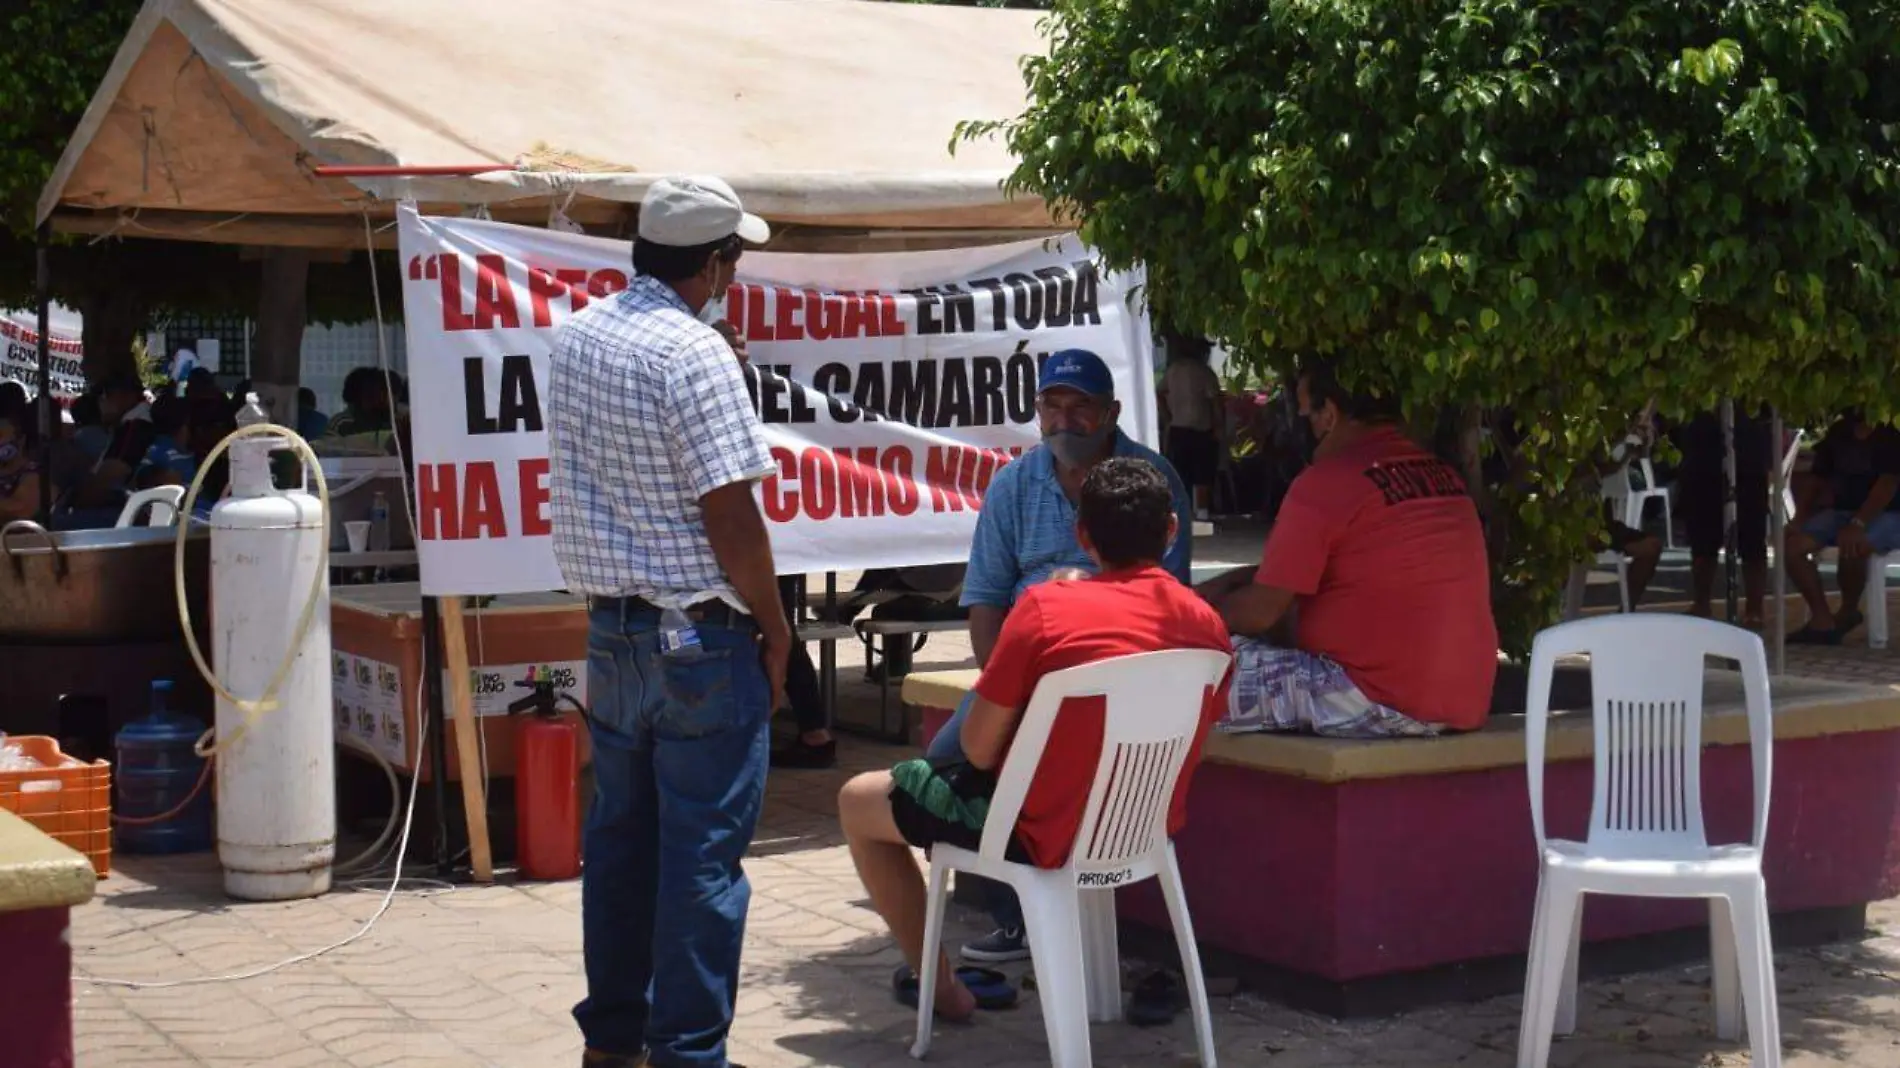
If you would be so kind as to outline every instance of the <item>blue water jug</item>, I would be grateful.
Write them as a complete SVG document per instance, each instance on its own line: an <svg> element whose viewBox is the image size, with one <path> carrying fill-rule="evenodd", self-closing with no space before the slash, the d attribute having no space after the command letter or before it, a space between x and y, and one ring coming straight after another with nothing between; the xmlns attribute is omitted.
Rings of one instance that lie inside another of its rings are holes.
<svg viewBox="0 0 1900 1068"><path fill-rule="evenodd" d="M152 682L150 715L125 726L114 739L117 758L114 773L118 802L114 812L120 817L145 818L161 815L179 806L190 795L204 773L206 761L195 753L194 745L207 728L200 720L171 709L173 682L160 680ZM213 844L212 789L209 781L182 811L162 822L145 824L114 823L116 849L129 853L184 853L208 850Z"/></svg>

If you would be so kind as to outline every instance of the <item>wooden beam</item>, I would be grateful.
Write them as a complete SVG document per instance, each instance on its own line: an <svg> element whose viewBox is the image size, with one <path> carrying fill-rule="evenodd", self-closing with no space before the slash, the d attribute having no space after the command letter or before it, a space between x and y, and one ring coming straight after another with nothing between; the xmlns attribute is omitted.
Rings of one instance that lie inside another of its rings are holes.
<svg viewBox="0 0 1900 1068"><path fill-rule="evenodd" d="M136 214L60 210L51 218L55 232L238 245L263 245L283 248L361 250L365 243L363 222L360 215L339 214L335 216L217 215L196 212L144 210ZM376 248L394 250L397 246L397 233L392 226L375 234ZM380 219L372 213L372 219L378 228L393 220L393 208Z"/></svg>
<svg viewBox="0 0 1900 1068"><path fill-rule="evenodd" d="M463 597L442 597L439 602L445 665L449 678L450 713L453 724L470 850L472 878L479 883L492 883L494 878L485 795L485 784L480 763L480 725L474 716Z"/></svg>

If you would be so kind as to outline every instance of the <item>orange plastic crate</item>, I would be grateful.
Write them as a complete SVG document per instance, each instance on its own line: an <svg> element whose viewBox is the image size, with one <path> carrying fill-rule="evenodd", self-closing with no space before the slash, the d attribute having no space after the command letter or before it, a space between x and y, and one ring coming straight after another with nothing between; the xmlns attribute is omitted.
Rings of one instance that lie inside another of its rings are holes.
<svg viewBox="0 0 1900 1068"><path fill-rule="evenodd" d="M110 826L110 765L103 760L88 764L62 754L56 740L46 736L8 736L5 742L18 745L25 754L45 766L39 769L20 771L0 771L0 808L17 814L48 835L87 856L97 876L104 878L110 870L111 837Z"/></svg>

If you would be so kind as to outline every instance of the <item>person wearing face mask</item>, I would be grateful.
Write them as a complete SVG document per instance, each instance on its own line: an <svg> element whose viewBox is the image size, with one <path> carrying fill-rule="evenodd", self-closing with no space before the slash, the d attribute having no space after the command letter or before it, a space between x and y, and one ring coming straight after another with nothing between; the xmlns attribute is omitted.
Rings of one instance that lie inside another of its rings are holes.
<svg viewBox="0 0 1900 1068"><path fill-rule="evenodd" d="M1311 464L1291 483L1266 542L1260 566L1233 571L1202 584L1199 591L1222 615L1234 637L1235 658L1224 731L1303 730L1334 737L1418 736L1478 728L1489 716L1498 652L1484 537L1477 511L1456 468L1404 436L1394 400L1343 389L1329 365L1317 361L1303 368L1296 385L1299 404L1316 440Z"/></svg>
<svg viewBox="0 0 1900 1068"><path fill-rule="evenodd" d="M1059 571L1092 575L1097 568L1076 536L1076 503L1089 472L1112 455L1144 459L1164 475L1172 495L1177 530L1160 561L1162 569L1184 585L1191 585L1192 499L1176 470L1159 454L1123 434L1117 425L1120 412L1111 371L1098 354L1071 348L1051 354L1041 368L1036 406L1042 443L998 471L985 494L972 543L960 604L968 609L970 638L978 668L986 667L1009 612L1027 588L1050 579ZM996 931L962 947L963 959L992 964L1026 959L1030 956L1018 902L1005 887L986 890ZM967 698L933 740L928 756L942 760L961 760L961 728L972 702Z"/></svg>
<svg viewBox="0 0 1900 1068"><path fill-rule="evenodd" d="M584 308L563 326L550 357L548 420L553 549L569 589L589 597L588 715L596 788L585 831L582 919L587 995L573 1011L586 1043L582 1064L599 1068L722 1068L733 1017L749 891L742 865L763 802L771 712L781 702L792 632L781 603L770 543L753 484L775 470L738 361L701 311L730 286L745 244L766 242L770 232L723 180L691 177L654 181L642 202L628 288Z"/></svg>
<svg viewBox="0 0 1900 1068"><path fill-rule="evenodd" d="M26 446L24 435L13 417L0 417L0 523L33 518L39 510L40 474Z"/></svg>

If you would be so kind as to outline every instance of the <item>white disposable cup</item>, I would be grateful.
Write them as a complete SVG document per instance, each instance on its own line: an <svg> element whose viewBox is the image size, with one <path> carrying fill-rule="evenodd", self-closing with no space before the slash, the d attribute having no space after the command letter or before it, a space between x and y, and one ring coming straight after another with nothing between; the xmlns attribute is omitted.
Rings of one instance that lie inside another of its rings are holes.
<svg viewBox="0 0 1900 1068"><path fill-rule="evenodd" d="M344 523L348 548L351 553L363 553L367 551L371 524L369 521L348 521Z"/></svg>

